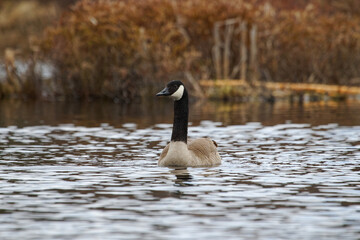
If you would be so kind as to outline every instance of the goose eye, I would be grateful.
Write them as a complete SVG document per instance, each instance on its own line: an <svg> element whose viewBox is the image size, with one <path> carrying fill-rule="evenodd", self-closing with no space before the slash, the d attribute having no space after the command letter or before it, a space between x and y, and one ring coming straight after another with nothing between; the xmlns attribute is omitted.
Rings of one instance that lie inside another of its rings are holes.
<svg viewBox="0 0 360 240"><path fill-rule="evenodd" d="M174 85L170 87L171 92L175 92L178 88L180 86Z"/></svg>

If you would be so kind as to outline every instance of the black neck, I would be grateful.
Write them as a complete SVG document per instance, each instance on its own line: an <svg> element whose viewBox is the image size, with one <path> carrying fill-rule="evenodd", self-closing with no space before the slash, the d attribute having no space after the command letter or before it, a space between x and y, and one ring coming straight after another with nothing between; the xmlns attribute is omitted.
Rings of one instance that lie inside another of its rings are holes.
<svg viewBox="0 0 360 240"><path fill-rule="evenodd" d="M188 105L188 95L186 89L184 89L183 95L181 99L180 100L174 101L174 116L173 129L171 139L171 141L181 141L187 143L188 118L188 110L189 112Z"/></svg>

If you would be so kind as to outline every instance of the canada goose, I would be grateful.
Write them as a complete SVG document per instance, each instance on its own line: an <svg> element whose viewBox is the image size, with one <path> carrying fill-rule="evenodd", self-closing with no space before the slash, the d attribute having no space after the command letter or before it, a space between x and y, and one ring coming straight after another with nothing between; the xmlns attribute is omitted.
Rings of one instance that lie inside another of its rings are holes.
<svg viewBox="0 0 360 240"><path fill-rule="evenodd" d="M162 91L156 94L156 96L168 96L174 100L174 117L172 134L170 143L165 147L160 156L158 163L159 166L180 167L212 166L221 164L221 158L217 150L217 144L209 138L201 138L187 141L188 127L188 94L183 82L174 80L176 81L170 81Z"/></svg>

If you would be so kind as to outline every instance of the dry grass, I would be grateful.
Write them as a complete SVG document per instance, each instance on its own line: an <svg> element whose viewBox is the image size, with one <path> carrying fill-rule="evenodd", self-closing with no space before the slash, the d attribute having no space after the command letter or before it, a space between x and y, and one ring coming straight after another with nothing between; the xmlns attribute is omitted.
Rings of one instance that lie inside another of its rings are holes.
<svg viewBox="0 0 360 240"><path fill-rule="evenodd" d="M45 36L38 45L40 50L35 59L41 58L55 65L56 73L53 83L53 95L78 98L91 98L104 97L131 100L139 94L139 86L148 86L154 83L167 81L174 78L215 79L215 72L213 58L213 49L214 45L213 28L215 23L229 19L236 18L247 24L248 30L252 26L257 26L257 71L258 80L279 82L360 85L360 9L357 4L357 0L336 1L314 0L301 0L294 2L282 0L271 1L272 5L262 0L245 1L241 0L183 0L179 1L173 0L81 0L62 15L55 25L47 29ZM239 64L240 33L234 33L232 41L229 66L233 67ZM235 73L233 77L240 78L240 73ZM248 37L245 45L250 46Z"/></svg>
<svg viewBox="0 0 360 240"><path fill-rule="evenodd" d="M0 39L0 52L4 53L5 49L9 48L21 50L20 56L28 57L31 52L35 38L41 37L45 27L51 25L59 15L59 9L55 3L53 2L45 4L41 4L37 1L4 1L0 3L0 30L2 37Z"/></svg>

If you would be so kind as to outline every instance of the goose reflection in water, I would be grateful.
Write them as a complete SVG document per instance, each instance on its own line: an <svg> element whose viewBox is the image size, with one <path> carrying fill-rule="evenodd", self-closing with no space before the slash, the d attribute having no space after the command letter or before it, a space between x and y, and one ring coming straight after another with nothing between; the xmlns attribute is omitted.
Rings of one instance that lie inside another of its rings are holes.
<svg viewBox="0 0 360 240"><path fill-rule="evenodd" d="M175 168L171 170L170 173L175 175L176 179L174 180L175 184L173 185L178 186L191 186L193 185L191 182L193 178L193 177L186 168Z"/></svg>

